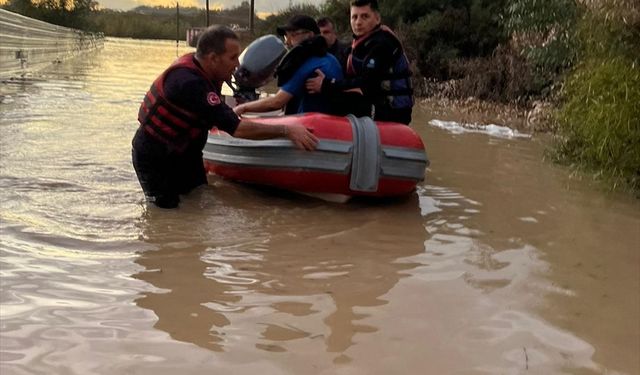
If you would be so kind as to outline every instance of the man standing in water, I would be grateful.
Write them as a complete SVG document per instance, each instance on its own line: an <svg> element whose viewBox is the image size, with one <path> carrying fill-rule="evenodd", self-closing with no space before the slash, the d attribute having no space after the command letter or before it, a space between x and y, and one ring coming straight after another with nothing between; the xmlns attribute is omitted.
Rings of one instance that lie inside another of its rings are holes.
<svg viewBox="0 0 640 375"><path fill-rule="evenodd" d="M195 53L187 54L178 59L156 79L145 96L138 114L139 127L132 141L132 161L138 179L148 201L162 208L174 208L178 206L180 196L207 182L202 156L202 152L210 129L214 126L237 137L256 139L287 137L300 149L314 150L318 139L302 125L264 125L239 119L221 98L222 83L230 79L233 72L239 64L238 58L241 50L237 35L227 27L211 26L200 35Z"/></svg>
<svg viewBox="0 0 640 375"><path fill-rule="evenodd" d="M359 108L355 108L358 98L351 95L350 100L354 109L354 114L360 116L371 116L377 121L389 121L410 124L413 102L410 65L401 43L392 31L381 23L377 0L352 0L350 11L350 22L354 37L350 54L347 61L346 79L342 80L330 79L317 70L318 76L307 80L306 85L309 92L333 95L342 95L347 90L359 89L363 94L360 98Z"/></svg>

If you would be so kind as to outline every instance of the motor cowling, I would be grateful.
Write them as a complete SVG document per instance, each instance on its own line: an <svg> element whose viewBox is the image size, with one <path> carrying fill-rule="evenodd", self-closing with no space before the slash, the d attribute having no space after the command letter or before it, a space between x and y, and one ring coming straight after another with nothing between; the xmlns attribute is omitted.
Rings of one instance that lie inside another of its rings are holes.
<svg viewBox="0 0 640 375"><path fill-rule="evenodd" d="M257 99L256 89L265 85L273 79L275 71L282 58L286 52L286 48L283 42L279 38L274 35L266 35L257 39L247 46L239 57L240 64L234 73L234 96L238 99L244 99L253 100ZM251 97L253 92L256 96L255 98Z"/></svg>

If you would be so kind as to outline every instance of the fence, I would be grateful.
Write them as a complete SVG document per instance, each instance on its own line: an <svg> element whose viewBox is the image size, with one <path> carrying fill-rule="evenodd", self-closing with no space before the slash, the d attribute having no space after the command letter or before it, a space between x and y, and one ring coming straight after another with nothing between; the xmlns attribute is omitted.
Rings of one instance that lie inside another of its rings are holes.
<svg viewBox="0 0 640 375"><path fill-rule="evenodd" d="M198 39L200 35L207 27L193 27L186 30L186 40L187 44L191 47L196 47ZM238 36L243 44L247 44L253 40L253 35L249 29L240 27L236 24L232 24L230 27Z"/></svg>
<svg viewBox="0 0 640 375"><path fill-rule="evenodd" d="M196 47L197 45L197 41L200 33L202 32L207 28L203 27L194 27L192 28L188 28L186 31L186 40L187 44L191 47Z"/></svg>
<svg viewBox="0 0 640 375"><path fill-rule="evenodd" d="M103 47L104 39L102 33L90 33L51 24L0 9L0 76L4 77L24 74L29 71L38 69L50 64L58 62L77 55L82 52Z"/></svg>

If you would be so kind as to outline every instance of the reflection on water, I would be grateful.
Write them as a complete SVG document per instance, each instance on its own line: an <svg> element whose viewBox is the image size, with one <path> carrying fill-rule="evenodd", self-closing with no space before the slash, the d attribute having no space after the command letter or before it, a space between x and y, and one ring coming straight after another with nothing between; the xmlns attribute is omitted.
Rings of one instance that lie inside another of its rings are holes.
<svg viewBox="0 0 640 375"><path fill-rule="evenodd" d="M379 328L360 322L367 314L356 312L362 308L373 307L389 303L383 297L414 264L396 260L422 252L425 229L422 225L416 197L387 204L355 203L349 206L331 205L298 199L277 201L278 205L274 207L274 198L266 196L252 207L242 208L242 197L225 196L224 207L213 206L197 215L167 217L165 211L149 209L142 222L145 241L158 247L154 250L145 251L136 262L145 267L145 271L135 275L159 288L158 292L148 293L136 301L139 306L153 310L159 318L156 327L168 332L175 338L218 351L234 350L234 346L252 343L257 349L275 352L287 351L300 346L300 341L328 352L343 353L352 345L357 335L375 331ZM241 343L233 332L244 332ZM391 233L386 233L390 226L396 229ZM223 241L232 235L234 240ZM216 237L216 241L202 240ZM240 207L234 207L236 198Z"/></svg>
<svg viewBox="0 0 640 375"><path fill-rule="evenodd" d="M568 177L566 171L544 162L541 139L501 138L482 133L454 132L428 125L431 120L456 121L456 110L438 111L438 117L418 108L412 126L424 139L432 162L425 181L408 199L386 202L356 201L342 206L285 193L254 189L212 178L211 184L187 196L179 211L146 209L130 161L130 141L135 130L138 104L153 79L176 57L175 43L109 39L102 51L56 65L24 79L0 82L0 374L196 374L224 372L236 374L640 374L640 203L635 199L602 191L588 181Z"/></svg>

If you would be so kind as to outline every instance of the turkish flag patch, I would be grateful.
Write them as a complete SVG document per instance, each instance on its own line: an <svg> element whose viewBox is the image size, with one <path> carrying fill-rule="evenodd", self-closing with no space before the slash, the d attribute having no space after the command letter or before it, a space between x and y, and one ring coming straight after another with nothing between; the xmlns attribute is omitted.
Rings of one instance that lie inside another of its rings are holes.
<svg viewBox="0 0 640 375"><path fill-rule="evenodd" d="M209 92L207 96L207 101L209 105L214 106L219 105L221 102L221 100L219 96L214 92Z"/></svg>

